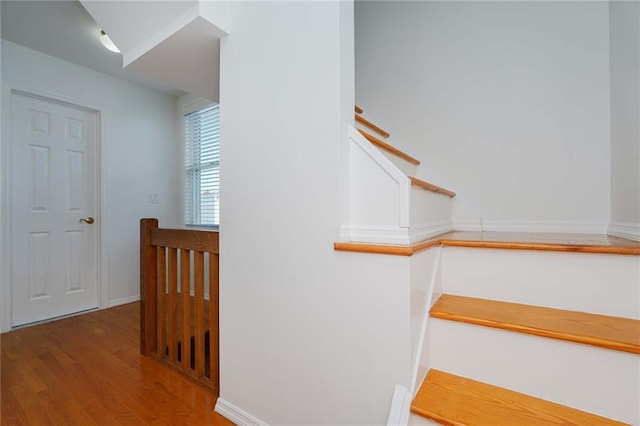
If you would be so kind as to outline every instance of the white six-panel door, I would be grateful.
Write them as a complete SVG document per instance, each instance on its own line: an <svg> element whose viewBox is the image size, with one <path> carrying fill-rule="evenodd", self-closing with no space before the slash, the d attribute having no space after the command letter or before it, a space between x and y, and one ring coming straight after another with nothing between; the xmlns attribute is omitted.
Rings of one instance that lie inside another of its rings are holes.
<svg viewBox="0 0 640 426"><path fill-rule="evenodd" d="M12 299L12 327L98 307L97 274L97 223L90 224L80 220L92 217L98 220L97 162L98 118L96 112L18 93L12 93L11 104L12 139L11 144L11 257Z"/></svg>

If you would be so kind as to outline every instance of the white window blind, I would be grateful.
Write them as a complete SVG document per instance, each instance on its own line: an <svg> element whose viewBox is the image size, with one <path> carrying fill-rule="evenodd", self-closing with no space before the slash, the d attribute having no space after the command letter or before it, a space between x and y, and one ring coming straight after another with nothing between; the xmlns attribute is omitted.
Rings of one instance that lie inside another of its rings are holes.
<svg viewBox="0 0 640 426"><path fill-rule="evenodd" d="M219 124L219 105L211 105L184 115L185 143L185 221L187 225L202 225L215 226L219 225L219 143L220 139Z"/></svg>

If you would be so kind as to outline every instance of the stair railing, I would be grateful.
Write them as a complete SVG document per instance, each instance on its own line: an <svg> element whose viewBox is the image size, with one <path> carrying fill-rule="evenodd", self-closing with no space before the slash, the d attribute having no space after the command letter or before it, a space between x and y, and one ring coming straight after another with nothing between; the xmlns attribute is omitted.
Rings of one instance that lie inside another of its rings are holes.
<svg viewBox="0 0 640 426"><path fill-rule="evenodd" d="M140 298L141 302L140 331L140 353L152 357L219 395L219 232L194 230L158 228L158 219L140 219Z"/></svg>

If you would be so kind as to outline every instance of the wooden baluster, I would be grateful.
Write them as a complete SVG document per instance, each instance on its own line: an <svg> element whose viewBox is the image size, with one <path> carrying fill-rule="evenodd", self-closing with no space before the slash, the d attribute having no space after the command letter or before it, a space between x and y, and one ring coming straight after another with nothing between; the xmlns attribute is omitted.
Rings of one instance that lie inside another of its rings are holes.
<svg viewBox="0 0 640 426"><path fill-rule="evenodd" d="M169 248L168 259L169 296L168 307L168 344L169 350L168 357L171 362L177 362L177 332L178 328L177 311L178 300L177 291L177 249L173 248Z"/></svg>
<svg viewBox="0 0 640 426"><path fill-rule="evenodd" d="M162 358L165 358L166 342L166 262L166 251L164 247L159 247L157 250L157 302L157 308L158 312L157 319L157 349L156 353Z"/></svg>
<svg viewBox="0 0 640 426"><path fill-rule="evenodd" d="M151 230L158 227L158 219L145 218L140 220L140 331L140 354L145 355L156 351L156 311L156 247L152 246L150 234Z"/></svg>
<svg viewBox="0 0 640 426"><path fill-rule="evenodd" d="M215 390L216 394L219 394L219 304L219 255L216 253L209 253L209 330L210 334L209 347L209 351L210 357L209 362L210 378L211 384Z"/></svg>
<svg viewBox="0 0 640 426"><path fill-rule="evenodd" d="M205 363L204 356L204 336L205 332L204 323L204 253L200 251L194 251L194 275L195 297L195 357L195 376L199 379L204 376L204 367Z"/></svg>
<svg viewBox="0 0 640 426"><path fill-rule="evenodd" d="M182 368L185 372L190 370L191 350L191 307L190 284L191 263L190 260L190 251L182 249L180 258L181 260L181 283L182 305L182 316L181 320L182 328L182 334L181 347L182 351L181 358Z"/></svg>

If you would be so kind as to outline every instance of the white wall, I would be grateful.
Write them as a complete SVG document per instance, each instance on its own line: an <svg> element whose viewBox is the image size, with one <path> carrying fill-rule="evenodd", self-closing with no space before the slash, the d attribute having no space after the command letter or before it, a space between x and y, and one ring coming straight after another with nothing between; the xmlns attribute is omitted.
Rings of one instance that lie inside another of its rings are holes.
<svg viewBox="0 0 640 426"><path fill-rule="evenodd" d="M610 20L611 102L611 194L612 202L611 221L615 232L635 234L636 239L640 239L640 4L636 2L611 1L609 4Z"/></svg>
<svg viewBox="0 0 640 426"><path fill-rule="evenodd" d="M107 261L102 267L107 299L105 306L136 300L139 296L139 218L144 217L158 217L162 226L178 226L181 204L179 181L181 165L175 158L180 158L179 123L176 119L176 99L43 54L2 40L2 81L10 86L16 85L26 91L33 91L99 109L102 117L101 164L104 215L95 215L104 226L102 235L103 259ZM158 193L160 203L151 205L148 201L148 193ZM3 205L3 214L9 210L9 206ZM3 151L0 158L6 158Z"/></svg>
<svg viewBox="0 0 640 426"><path fill-rule="evenodd" d="M409 285L407 257L334 252L332 242L337 241L344 211L340 203L343 185L347 128L353 117L353 61L346 52L353 49L353 4L348 2L235 2L230 4L230 34L221 40L221 261L220 296L221 400L273 425L314 425L383 424L387 416L395 383L409 385Z"/></svg>
<svg viewBox="0 0 640 426"><path fill-rule="evenodd" d="M486 226L543 230L604 231L610 215L609 84L608 7L606 2L356 2L356 99L367 115L391 133L393 139L406 147L423 162L419 174L456 192L461 200L474 207Z"/></svg>

